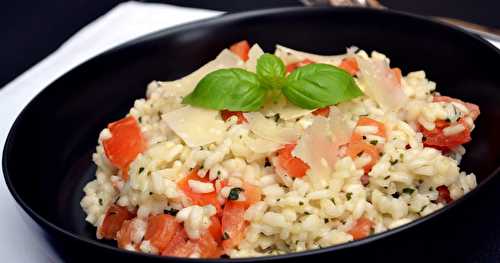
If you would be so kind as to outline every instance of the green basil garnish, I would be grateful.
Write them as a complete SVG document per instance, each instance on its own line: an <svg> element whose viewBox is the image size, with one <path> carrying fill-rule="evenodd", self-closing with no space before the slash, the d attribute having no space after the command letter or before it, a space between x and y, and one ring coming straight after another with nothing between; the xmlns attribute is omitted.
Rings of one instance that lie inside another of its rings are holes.
<svg viewBox="0 0 500 263"><path fill-rule="evenodd" d="M296 69L287 78L285 64L276 56L265 52L257 61L256 74L240 68L220 69L210 73L200 80L193 92L183 99L183 103L199 107L220 110L243 111L257 111L262 107L266 99L275 99L283 95L292 103L301 108L310 109L321 108L349 100L363 95L352 76L342 69L326 64L310 64Z"/></svg>
<svg viewBox="0 0 500 263"><path fill-rule="evenodd" d="M266 92L258 79L256 74L239 68L232 68L228 69L219 69L208 74L198 83L193 92L183 99L183 103L199 107L220 110L226 109L233 111L257 111L263 104L266 96Z"/></svg>

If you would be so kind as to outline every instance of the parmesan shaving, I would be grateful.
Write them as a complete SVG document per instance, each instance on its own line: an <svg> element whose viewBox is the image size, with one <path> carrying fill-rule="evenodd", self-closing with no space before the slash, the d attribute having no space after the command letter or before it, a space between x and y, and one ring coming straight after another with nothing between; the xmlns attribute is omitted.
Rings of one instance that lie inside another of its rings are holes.
<svg viewBox="0 0 500 263"><path fill-rule="evenodd" d="M281 127L276 124L272 119L267 119L259 112L252 112L243 114L248 121L251 131L258 136L264 139L277 143L283 144L292 143L296 141L299 135L299 131L297 128L287 127Z"/></svg>
<svg viewBox="0 0 500 263"><path fill-rule="evenodd" d="M264 54L264 52L258 44L254 44L250 49L248 55L249 59L246 61L245 65L245 69L247 70L255 73L256 71L257 60L261 57L260 56Z"/></svg>
<svg viewBox="0 0 500 263"><path fill-rule="evenodd" d="M277 45L276 48L275 55L279 57L283 60L285 64L293 63L307 59L311 60L317 63L323 63L333 65L339 65L342 59L346 57L346 55L334 55L326 56L308 53L299 51L279 45Z"/></svg>

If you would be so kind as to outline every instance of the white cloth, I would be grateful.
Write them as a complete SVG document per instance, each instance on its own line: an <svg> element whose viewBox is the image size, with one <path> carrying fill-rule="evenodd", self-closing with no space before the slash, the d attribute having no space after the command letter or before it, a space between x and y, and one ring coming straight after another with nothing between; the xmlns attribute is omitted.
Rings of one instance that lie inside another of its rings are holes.
<svg viewBox="0 0 500 263"><path fill-rule="evenodd" d="M92 57L112 47L142 35L179 24L218 15L222 12L195 9L178 7L169 5L148 3L126 2L117 6L106 14L82 29L72 37L56 51L17 78L0 90L0 151L3 148L7 134L15 118L26 104L47 85L72 68ZM62 262L44 240L36 239L21 218L17 205L8 190L2 178L0 184L0 211L2 211L2 219L0 223L0 254L3 262L40 262ZM500 47L500 43L496 42L495 46ZM3 178L2 172L0 168L0 176Z"/></svg>
<svg viewBox="0 0 500 263"><path fill-rule="evenodd" d="M180 24L219 15L222 12L179 7L170 5L150 3L127 2L118 5L107 13L82 29L68 40L56 51L24 73L0 90L0 152L3 148L7 134L16 117L27 103L46 86L73 67L110 48L142 35ZM17 205L6 187L1 168L0 170L0 209L2 216L0 223L0 248L1 262L8 262L12 263L25 262L29 263L62 262L59 258L44 240L35 237L22 219Z"/></svg>

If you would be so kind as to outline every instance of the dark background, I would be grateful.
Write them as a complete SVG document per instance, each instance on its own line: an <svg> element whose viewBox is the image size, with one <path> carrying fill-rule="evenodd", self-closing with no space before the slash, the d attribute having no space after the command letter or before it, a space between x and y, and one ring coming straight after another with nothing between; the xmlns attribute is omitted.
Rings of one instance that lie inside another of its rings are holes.
<svg viewBox="0 0 500 263"><path fill-rule="evenodd" d="M67 39L81 28L108 11L123 0L73 0L21 1L3 1L0 10L0 34L1 38L0 45L0 88L55 50ZM381 2L390 8L423 14L453 17L500 28L500 17L498 13L500 6L500 0L382 0ZM297 0L165 0L161 1L145 1L149 2L160 2L185 6L190 6L232 12L263 8L283 6L297 6L302 4Z"/></svg>
<svg viewBox="0 0 500 263"><path fill-rule="evenodd" d="M116 0L51 0L47 1L4 1L0 10L0 34L3 38L0 42L0 87L7 83L52 52L67 39L81 28L103 14L122 1ZM460 262L500 262L500 207L498 203L500 199L500 179L498 175L490 185L479 192L475 200L480 200L476 206L458 209L457 212L447 217L450 227L442 233L429 233L429 239L433 239L433 235L449 235L449 243L442 244L442 250L446 255L451 253L461 258ZM500 0L381 0L382 3L392 8L421 14L452 17L490 26L500 28ZM248 0L244 1L194 0L165 0L160 2L226 11L240 11L260 8L301 5L297 0ZM401 258L400 262L410 262L413 257L409 254L407 258ZM429 254L427 262L434 262L435 255ZM416 248L416 253L427 253ZM388 252L392 250L398 248L388 248ZM432 252L440 251L440 247Z"/></svg>

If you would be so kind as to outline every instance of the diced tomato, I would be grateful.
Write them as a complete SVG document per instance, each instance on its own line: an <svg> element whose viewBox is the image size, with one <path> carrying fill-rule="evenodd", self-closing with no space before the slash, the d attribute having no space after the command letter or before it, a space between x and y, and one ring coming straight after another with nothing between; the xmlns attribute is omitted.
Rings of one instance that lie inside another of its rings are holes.
<svg viewBox="0 0 500 263"><path fill-rule="evenodd" d="M230 117L235 116L237 116L237 124L240 124L248 122L246 118L244 117L243 112L239 111L235 111L223 110L221 112L221 116L224 121L227 121Z"/></svg>
<svg viewBox="0 0 500 263"><path fill-rule="evenodd" d="M386 137L386 133L384 124L380 122L370 118L366 117L360 117L356 125L357 126L376 126L378 131L374 134L381 137ZM362 135L358 133L354 132L353 133L351 139L352 142L359 142L363 140Z"/></svg>
<svg viewBox="0 0 500 263"><path fill-rule="evenodd" d="M348 146L347 151L347 155L349 155L353 160L358 157L362 155L364 153L368 154L371 158L371 160L368 164L363 167L365 172L367 174L378 161L380 157L378 149L373 145L368 143L362 142L351 142Z"/></svg>
<svg viewBox="0 0 500 263"><path fill-rule="evenodd" d="M212 235L203 235L200 239L196 240L196 244L199 249L201 258L216 258L220 257L223 253L222 249L220 248L218 244L214 239Z"/></svg>
<svg viewBox="0 0 500 263"><path fill-rule="evenodd" d="M221 207L219 202L217 198L217 194L215 191L210 193L197 193L193 192L188 183L189 180L195 180L200 181L205 183L210 182L207 175L201 179L197 174L199 169L193 169L190 173L177 183L178 186L191 201L192 204L195 205L203 206L211 204L217 209L218 213L222 212L221 211Z"/></svg>
<svg viewBox="0 0 500 263"><path fill-rule="evenodd" d="M344 58L339 66L339 68L343 69L353 76L359 71L359 67L355 58L350 58Z"/></svg>
<svg viewBox="0 0 500 263"><path fill-rule="evenodd" d="M191 255L195 251L196 247L195 243L190 241L184 228L179 228L174 235L170 241L160 254L163 256L168 256L187 257Z"/></svg>
<svg viewBox="0 0 500 263"><path fill-rule="evenodd" d="M208 229L208 231L212 236L217 243L220 243L222 239L222 230L221 223L218 217L216 216L212 216L211 219L211 223Z"/></svg>
<svg viewBox="0 0 500 263"><path fill-rule="evenodd" d="M294 177L303 177L306 173L306 172L310 167L304 162L300 158L292 156L292 152L296 146L296 144L288 144L278 151L278 160L281 167L286 171L289 176Z"/></svg>
<svg viewBox="0 0 500 263"><path fill-rule="evenodd" d="M354 240L358 240L366 237L370 235L371 230L374 225L374 223L370 220L364 217L362 217L357 220L355 224L348 232L348 233L352 235Z"/></svg>
<svg viewBox="0 0 500 263"><path fill-rule="evenodd" d="M230 46L230 51L239 56L243 61L247 61L249 57L248 53L249 55L250 46L248 42L249 41L244 40L239 42L238 42Z"/></svg>
<svg viewBox="0 0 500 263"><path fill-rule="evenodd" d="M365 174L361 176L360 180L363 186L367 186L369 183L369 176L366 174Z"/></svg>
<svg viewBox="0 0 500 263"><path fill-rule="evenodd" d="M449 203L453 201L453 199L451 198L449 190L447 186L443 185L436 188L436 189L438 192L438 197L437 202L445 203Z"/></svg>
<svg viewBox="0 0 500 263"><path fill-rule="evenodd" d="M129 212L127 208L123 207L113 204L108 209L105 216L102 224L99 230L102 237L106 239L115 239L118 231L122 228L122 224L127 220L131 219L136 216L133 213Z"/></svg>
<svg viewBox="0 0 500 263"><path fill-rule="evenodd" d="M240 203L244 204L246 208L247 207L261 200L262 194L260 187L244 182L242 187L244 190L245 201L234 201L232 202Z"/></svg>
<svg viewBox="0 0 500 263"><path fill-rule="evenodd" d="M235 247L243 240L245 232L247 227L247 223L244 218L245 208L244 204L231 201L227 201L224 206L222 214L222 224L223 238L222 245L225 251Z"/></svg>
<svg viewBox="0 0 500 263"><path fill-rule="evenodd" d="M144 238L145 240L149 240L151 244L155 247L160 251L163 251L167 246L177 232L182 227L179 222L176 221L175 217L167 214L161 214L148 217L148 224Z"/></svg>
<svg viewBox="0 0 500 263"><path fill-rule="evenodd" d="M303 66L310 64L314 64L315 62L308 59L304 59L304 60L298 62L292 63L287 65L286 68L287 73L291 73L292 72L296 69Z"/></svg>
<svg viewBox="0 0 500 263"><path fill-rule="evenodd" d="M123 222L121 229L117 232L116 236L118 247L124 249L129 245L133 245L132 242L132 232L134 231L133 222L132 220L127 220ZM137 249L139 245L140 244L135 244L136 248Z"/></svg>
<svg viewBox="0 0 500 263"><path fill-rule="evenodd" d="M327 118L329 117L330 109L329 107L324 107L326 108L320 108L312 112L313 115L326 117Z"/></svg>
<svg viewBox="0 0 500 263"><path fill-rule="evenodd" d="M144 139L138 124L134 117L130 116L107 125L112 137L102 141L104 148L105 154L112 164L122 170L122 176L124 180L128 180L128 165L135 159L137 155L145 150L146 146L146 142Z"/></svg>
<svg viewBox="0 0 500 263"><path fill-rule="evenodd" d="M395 76L398 82L401 82L403 77L402 74L401 69L396 67L397 68L392 68L391 70Z"/></svg>
<svg viewBox="0 0 500 263"><path fill-rule="evenodd" d="M422 133L425 138L423 142L424 146L429 147L435 148L439 150L445 151L468 142L471 140L471 131L469 127L465 122L466 121L462 118L456 123L461 124L466 128L461 132L447 136L444 135L443 130L451 124L444 121L437 121L434 129L430 131L426 129L422 126L418 124L418 130Z"/></svg>
<svg viewBox="0 0 500 263"><path fill-rule="evenodd" d="M449 97L447 96L434 96L433 98L433 102L455 102L463 104L470 112L469 114L473 119L474 121L480 114L480 110L478 106L474 104L462 101L458 99Z"/></svg>

